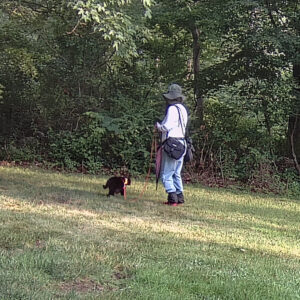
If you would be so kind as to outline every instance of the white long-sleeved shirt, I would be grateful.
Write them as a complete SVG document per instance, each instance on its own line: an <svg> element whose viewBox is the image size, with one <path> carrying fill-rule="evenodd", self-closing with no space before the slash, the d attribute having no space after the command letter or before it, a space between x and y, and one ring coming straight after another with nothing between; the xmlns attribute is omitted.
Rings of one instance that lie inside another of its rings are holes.
<svg viewBox="0 0 300 300"><path fill-rule="evenodd" d="M185 130L188 119L188 115L186 110L184 106L181 104L177 104L175 105L171 105L168 109L164 119L161 123L157 123L156 126L158 130L162 132L162 141L164 141L167 137L184 138L185 136ZM176 107L176 105L179 109L180 113L180 118L179 117L178 110ZM181 122L180 124L180 119L181 117Z"/></svg>

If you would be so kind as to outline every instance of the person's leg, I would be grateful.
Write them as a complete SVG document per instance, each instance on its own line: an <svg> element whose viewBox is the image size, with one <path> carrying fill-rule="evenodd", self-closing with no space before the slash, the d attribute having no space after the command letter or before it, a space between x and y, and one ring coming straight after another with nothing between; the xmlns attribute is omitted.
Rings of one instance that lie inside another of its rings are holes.
<svg viewBox="0 0 300 300"><path fill-rule="evenodd" d="M176 160L171 158L165 153L163 153L162 162L161 179L167 193L176 192L176 188L175 188L173 180L173 176L175 172L176 166Z"/></svg>
<svg viewBox="0 0 300 300"><path fill-rule="evenodd" d="M183 192L183 185L181 175L181 173L183 165L183 159L184 159L183 157L176 161L175 169L173 175L173 183L177 194L178 193Z"/></svg>
<svg viewBox="0 0 300 300"><path fill-rule="evenodd" d="M177 162L173 178L174 187L176 188L176 192L178 200L178 203L184 203L183 188L183 186L181 174L182 169L184 160L184 157L180 158L182 159L177 160Z"/></svg>
<svg viewBox="0 0 300 300"><path fill-rule="evenodd" d="M177 196L178 204L180 204L184 203L183 188L183 184L181 174L184 162L184 157L186 153L187 145L185 140L184 139L185 148L185 152L182 157L178 160L177 159L177 163L173 177L173 180L176 191Z"/></svg>
<svg viewBox="0 0 300 300"><path fill-rule="evenodd" d="M173 175L174 175L176 168L177 162L176 160L171 158L165 153L163 153L162 164L161 176L162 182L166 191L168 194L168 203L177 203L177 198L176 189L174 185Z"/></svg>

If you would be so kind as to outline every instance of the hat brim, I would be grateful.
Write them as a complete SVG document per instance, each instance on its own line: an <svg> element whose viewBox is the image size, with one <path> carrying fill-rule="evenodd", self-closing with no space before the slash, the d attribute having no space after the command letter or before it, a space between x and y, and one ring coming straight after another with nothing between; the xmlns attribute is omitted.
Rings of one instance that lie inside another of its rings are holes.
<svg viewBox="0 0 300 300"><path fill-rule="evenodd" d="M163 97L169 100L174 100L180 98L181 98L183 101L186 97L180 93L174 92L170 91L172 92L170 92L163 94Z"/></svg>

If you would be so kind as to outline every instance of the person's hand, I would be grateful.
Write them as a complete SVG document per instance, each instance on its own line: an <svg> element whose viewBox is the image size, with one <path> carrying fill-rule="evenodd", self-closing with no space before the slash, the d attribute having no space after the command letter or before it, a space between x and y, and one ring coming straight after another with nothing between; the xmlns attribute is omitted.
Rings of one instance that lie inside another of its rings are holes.
<svg viewBox="0 0 300 300"><path fill-rule="evenodd" d="M158 131L159 130L161 126L159 122L156 122L155 127Z"/></svg>

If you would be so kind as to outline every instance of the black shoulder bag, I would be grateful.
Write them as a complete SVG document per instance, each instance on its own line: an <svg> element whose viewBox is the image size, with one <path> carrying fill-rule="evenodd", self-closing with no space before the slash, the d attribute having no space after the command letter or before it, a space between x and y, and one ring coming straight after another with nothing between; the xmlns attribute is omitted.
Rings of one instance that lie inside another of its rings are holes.
<svg viewBox="0 0 300 300"><path fill-rule="evenodd" d="M178 138L170 137L163 142L163 148L165 152L166 152L168 156L176 160L177 160L181 158L185 151L185 145L181 142L180 142Z"/></svg>
<svg viewBox="0 0 300 300"><path fill-rule="evenodd" d="M184 157L184 162L189 162L193 160L193 152L195 151L194 147L192 143L192 139L188 136L184 139L186 139L187 149L186 153Z"/></svg>

